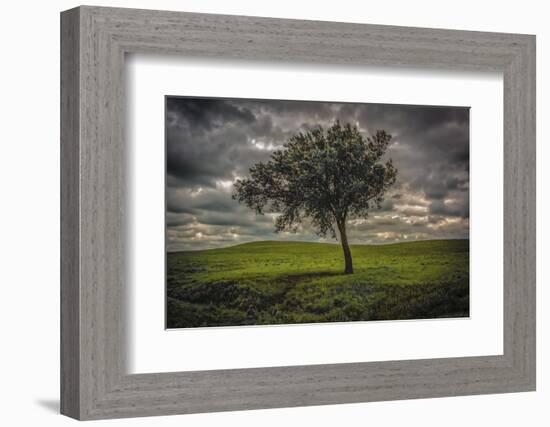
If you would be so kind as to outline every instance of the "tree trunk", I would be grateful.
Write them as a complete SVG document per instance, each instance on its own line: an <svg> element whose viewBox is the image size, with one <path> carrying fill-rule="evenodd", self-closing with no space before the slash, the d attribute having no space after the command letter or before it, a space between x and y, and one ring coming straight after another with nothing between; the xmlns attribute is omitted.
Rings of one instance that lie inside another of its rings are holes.
<svg viewBox="0 0 550 427"><path fill-rule="evenodd" d="M341 243L344 255L345 261L345 267L344 274L353 274L353 265L351 253L348 242L347 238L345 221L337 223L339 231Z"/></svg>

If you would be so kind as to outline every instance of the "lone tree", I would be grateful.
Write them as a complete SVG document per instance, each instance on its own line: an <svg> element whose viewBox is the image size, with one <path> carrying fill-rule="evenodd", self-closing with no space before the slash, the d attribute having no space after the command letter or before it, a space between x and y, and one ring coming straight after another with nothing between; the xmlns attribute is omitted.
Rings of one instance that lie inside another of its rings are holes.
<svg viewBox="0 0 550 427"><path fill-rule="evenodd" d="M321 127L292 136L280 149L273 152L269 161L256 163L250 170L250 178L235 180L233 198L246 205L260 214L267 212L278 213L275 224L275 232L286 230L294 232L305 217L309 218L319 236L337 238L336 227L338 230L345 260L345 274L353 274L353 263L346 232L346 223L348 219L367 217L369 208L380 207L386 191L396 180L397 170L389 159L384 165L381 160L392 137L382 129L372 136L363 137L356 126L342 125L337 121L326 131Z"/></svg>

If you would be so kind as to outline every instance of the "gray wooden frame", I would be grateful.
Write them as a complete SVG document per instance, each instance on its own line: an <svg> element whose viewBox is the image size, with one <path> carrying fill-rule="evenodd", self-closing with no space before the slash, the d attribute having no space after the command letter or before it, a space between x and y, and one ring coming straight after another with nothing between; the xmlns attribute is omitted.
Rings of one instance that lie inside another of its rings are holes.
<svg viewBox="0 0 550 427"><path fill-rule="evenodd" d="M475 394L527 391L535 390L535 36L475 32L156 11L89 7L85 6L63 12L61 18L61 413L79 419L94 419L329 404ZM165 53L192 56L292 61L304 63L433 67L455 70L487 70L504 72L504 355L493 356L206 371L127 375L125 368L125 284L126 272L124 94L124 57L127 52Z"/></svg>

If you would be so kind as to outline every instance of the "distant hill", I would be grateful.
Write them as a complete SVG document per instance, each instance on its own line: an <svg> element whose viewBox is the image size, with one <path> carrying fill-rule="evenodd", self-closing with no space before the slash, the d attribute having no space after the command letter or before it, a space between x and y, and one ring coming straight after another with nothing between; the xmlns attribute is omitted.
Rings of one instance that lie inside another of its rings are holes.
<svg viewBox="0 0 550 427"><path fill-rule="evenodd" d="M204 249L200 250L176 251L170 253L187 252L199 252L224 250L241 248L246 250L250 248L255 250L258 249L281 250L301 247L303 248L308 247L313 249L313 246L322 246L329 247L334 251L334 247L342 249L340 245L337 241L330 243L295 241L271 240L266 240L262 241L257 241L242 243L234 245L230 245L222 248ZM351 244L350 247L358 249L366 247L372 247L376 248L387 247L393 247L395 248L403 246L410 247L425 248L428 246L432 246L436 248L440 245L446 246L456 244L460 247L469 245L469 239L434 239L430 240L418 240L406 242L379 243L377 244ZM314 249L318 250L319 248Z"/></svg>

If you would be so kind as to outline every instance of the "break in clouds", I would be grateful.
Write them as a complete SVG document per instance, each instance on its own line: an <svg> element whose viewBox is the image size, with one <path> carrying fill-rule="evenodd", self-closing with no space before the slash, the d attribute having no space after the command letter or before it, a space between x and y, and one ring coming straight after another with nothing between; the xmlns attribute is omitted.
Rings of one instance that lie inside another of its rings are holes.
<svg viewBox="0 0 550 427"><path fill-rule="evenodd" d="M331 238L319 238L306 222L294 233L273 233L275 214L258 215L231 198L234 179L248 175L248 169L257 162L269 160L271 152L281 147L292 134L319 126L327 128L337 119L356 125L365 136L383 128L394 137L386 153L398 170L397 182L387 194L381 209L373 209L366 218L347 221L349 243L385 243L414 240L468 238L469 232L469 109L464 107L434 107L426 106L263 100L212 99L167 97L166 104L166 203L167 251L208 249L252 241L281 239L328 242L337 242Z"/></svg>

